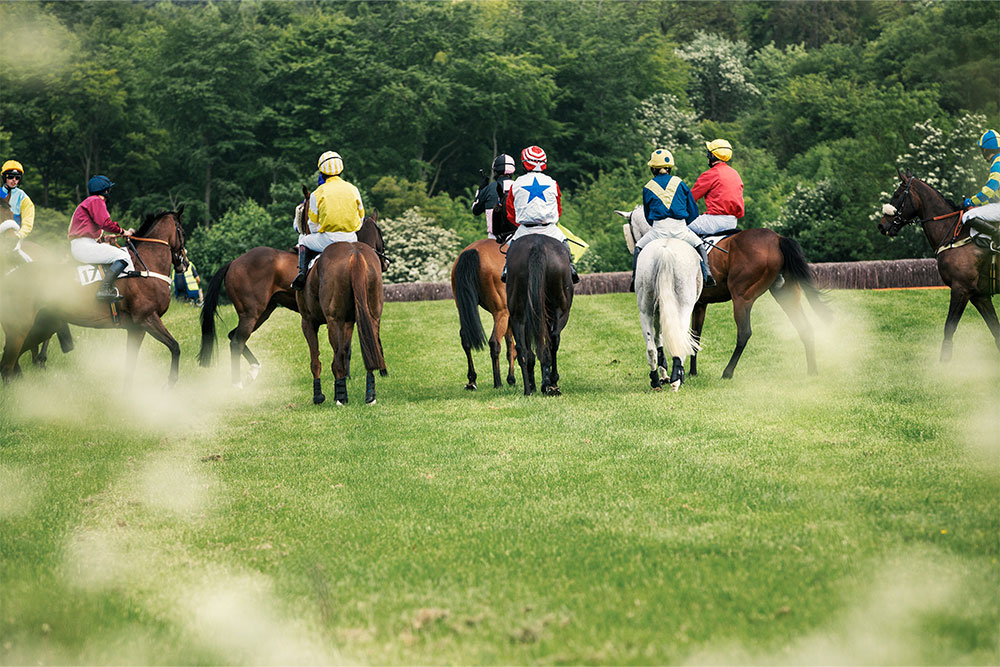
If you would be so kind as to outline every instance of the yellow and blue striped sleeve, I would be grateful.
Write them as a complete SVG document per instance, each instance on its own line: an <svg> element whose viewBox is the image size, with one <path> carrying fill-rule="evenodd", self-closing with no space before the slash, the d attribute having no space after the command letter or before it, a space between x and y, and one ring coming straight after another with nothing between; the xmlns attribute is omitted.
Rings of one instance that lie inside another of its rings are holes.
<svg viewBox="0 0 1000 667"><path fill-rule="evenodd" d="M35 215L35 208L33 203L26 194L21 200L20 205L20 228L16 234L19 239L24 239L31 233L33 226Z"/></svg>
<svg viewBox="0 0 1000 667"><path fill-rule="evenodd" d="M1000 197L1000 153L994 157L989 172L989 177L987 182L980 191L970 197L973 206L981 206L996 200Z"/></svg>

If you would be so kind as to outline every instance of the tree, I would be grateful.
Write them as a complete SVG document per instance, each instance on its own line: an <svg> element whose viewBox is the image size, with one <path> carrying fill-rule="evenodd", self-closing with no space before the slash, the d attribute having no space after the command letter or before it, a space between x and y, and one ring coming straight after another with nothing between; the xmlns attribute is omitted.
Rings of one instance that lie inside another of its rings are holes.
<svg viewBox="0 0 1000 667"><path fill-rule="evenodd" d="M384 218L378 221L386 239L391 239L391 263L384 274L384 280L388 283L399 283L423 281L447 281L453 262L461 247L457 234L434 225L432 220L423 216L419 208L413 207L397 218Z"/></svg>
<svg viewBox="0 0 1000 667"><path fill-rule="evenodd" d="M699 31L692 41L676 50L677 55L691 65L691 81L688 91L695 106L704 118L720 121L733 120L738 112L747 106L752 100L760 95L760 91L752 82L753 74L747 64L749 47L744 41L730 41L721 36Z"/></svg>

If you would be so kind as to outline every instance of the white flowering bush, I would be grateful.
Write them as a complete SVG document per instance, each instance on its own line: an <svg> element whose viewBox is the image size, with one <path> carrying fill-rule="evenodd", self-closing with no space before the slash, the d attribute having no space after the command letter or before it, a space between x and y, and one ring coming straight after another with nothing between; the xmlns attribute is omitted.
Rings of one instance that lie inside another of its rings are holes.
<svg viewBox="0 0 1000 667"><path fill-rule="evenodd" d="M695 111L681 108L679 99L675 95L663 93L652 96L641 101L635 111L635 121L641 136L648 145L658 147L673 147L681 145L698 144L704 141L698 129L698 119Z"/></svg>
<svg viewBox="0 0 1000 667"><path fill-rule="evenodd" d="M691 64L691 80L689 94L695 106L704 118L720 121L732 120L737 112L762 93L753 83L753 74L749 67L748 44L740 40L732 42L721 36L698 31L689 43L675 50L676 55Z"/></svg>
<svg viewBox="0 0 1000 667"><path fill-rule="evenodd" d="M986 181L984 163L976 144L987 122L986 116L979 114L965 114L958 121L954 129L946 131L933 125L931 119L915 124L913 129L924 138L918 143L909 143L907 152L897 158L896 163L901 170L909 169L916 176L936 189L943 195L960 204L964 198L978 190L980 180Z"/></svg>
<svg viewBox="0 0 1000 667"><path fill-rule="evenodd" d="M383 277L385 283L399 283L448 280L453 262L461 247L460 239L454 232L437 227L433 219L423 216L418 206L407 210L397 218L384 218L379 220L386 246L386 253L391 262Z"/></svg>

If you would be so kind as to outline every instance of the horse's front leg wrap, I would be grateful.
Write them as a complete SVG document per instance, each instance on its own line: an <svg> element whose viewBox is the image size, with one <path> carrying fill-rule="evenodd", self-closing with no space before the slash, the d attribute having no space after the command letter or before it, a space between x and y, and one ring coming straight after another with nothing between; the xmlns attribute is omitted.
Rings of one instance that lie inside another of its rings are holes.
<svg viewBox="0 0 1000 667"><path fill-rule="evenodd" d="M338 405L342 405L347 404L348 400L346 382L346 378L341 378L339 379L335 379L335 400Z"/></svg>
<svg viewBox="0 0 1000 667"><path fill-rule="evenodd" d="M366 385L365 404L373 404L376 402L375 387L375 377L373 372L369 371L366 377ZM345 402L346 400L346 388L345 390Z"/></svg>
<svg viewBox="0 0 1000 667"><path fill-rule="evenodd" d="M317 378L313 380L313 400L314 404L322 404L325 400L325 396L321 390L321 379Z"/></svg>

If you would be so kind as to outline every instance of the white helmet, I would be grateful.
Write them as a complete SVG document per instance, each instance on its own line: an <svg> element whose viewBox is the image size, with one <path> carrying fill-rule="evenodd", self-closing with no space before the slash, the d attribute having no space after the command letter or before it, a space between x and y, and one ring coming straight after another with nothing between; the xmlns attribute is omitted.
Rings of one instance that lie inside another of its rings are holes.
<svg viewBox="0 0 1000 667"><path fill-rule="evenodd" d="M320 156L318 162L318 167L320 172L328 176L335 176L339 174L343 171L344 167L343 161L341 157L337 152L331 151L327 151Z"/></svg>

